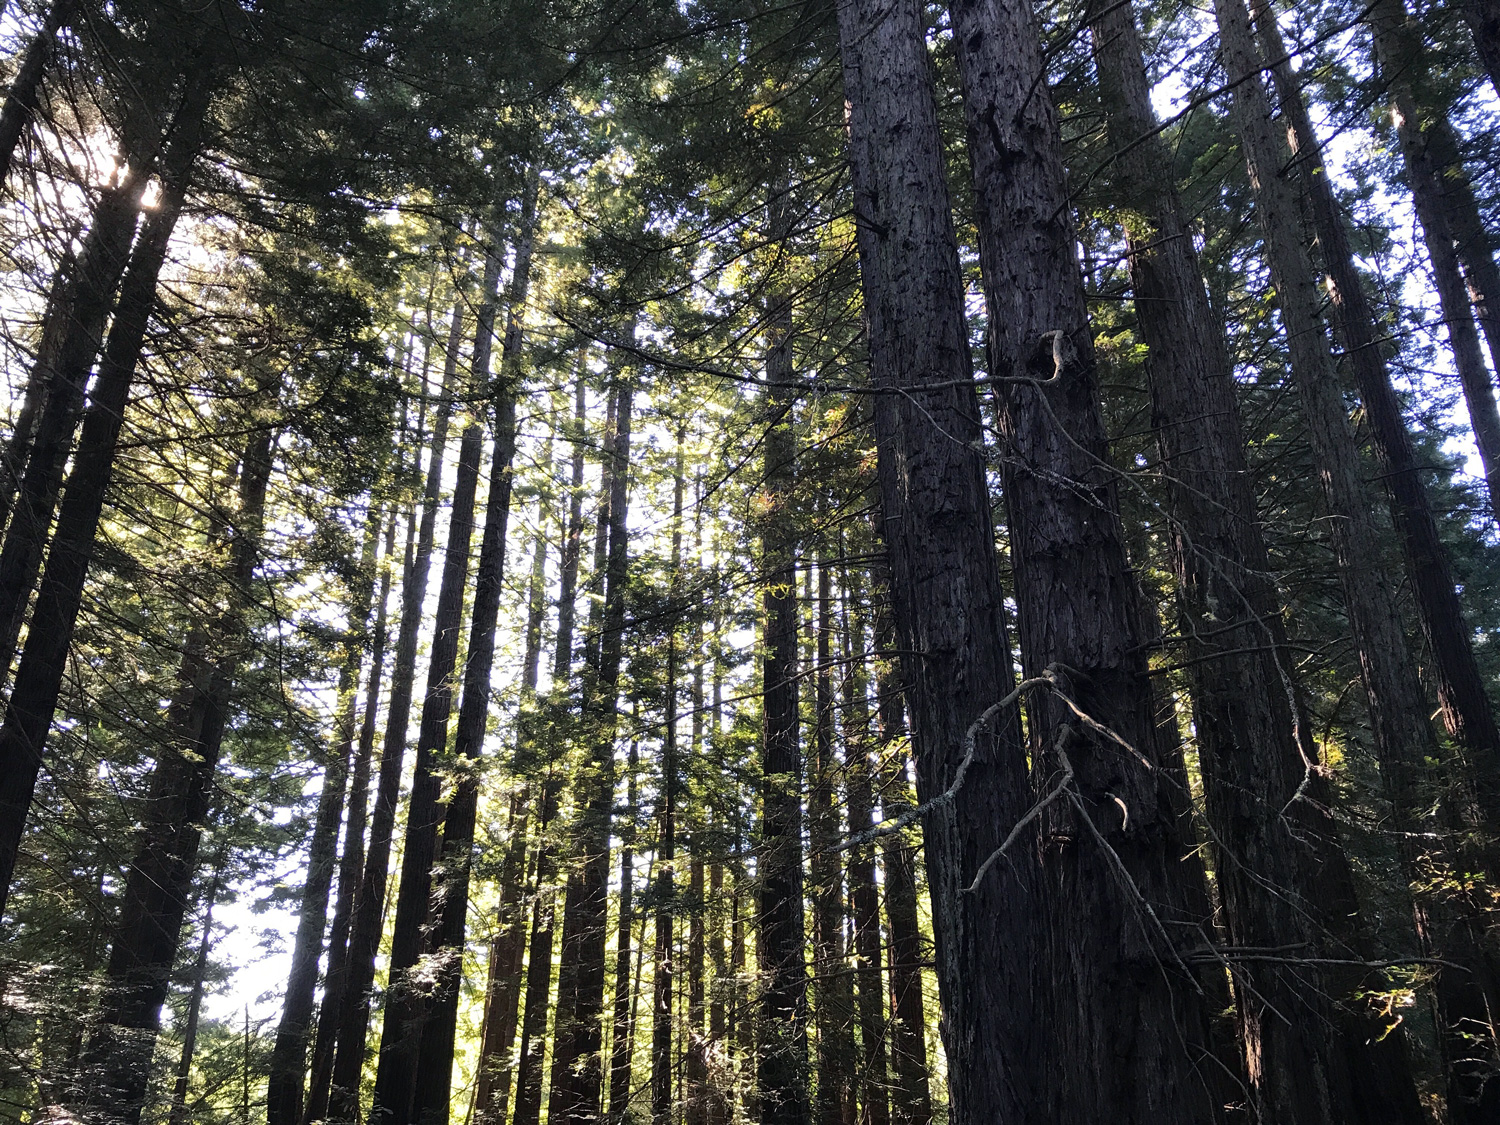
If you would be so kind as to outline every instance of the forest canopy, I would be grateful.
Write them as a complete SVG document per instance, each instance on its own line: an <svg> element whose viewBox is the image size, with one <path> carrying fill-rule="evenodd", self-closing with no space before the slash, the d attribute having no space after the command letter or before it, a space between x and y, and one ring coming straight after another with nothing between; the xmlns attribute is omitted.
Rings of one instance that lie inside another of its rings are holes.
<svg viewBox="0 0 1500 1125"><path fill-rule="evenodd" d="M97 1125L1480 1125L1500 1117L1500 0L947 0L425 0L0 0L0 1118Z"/></svg>

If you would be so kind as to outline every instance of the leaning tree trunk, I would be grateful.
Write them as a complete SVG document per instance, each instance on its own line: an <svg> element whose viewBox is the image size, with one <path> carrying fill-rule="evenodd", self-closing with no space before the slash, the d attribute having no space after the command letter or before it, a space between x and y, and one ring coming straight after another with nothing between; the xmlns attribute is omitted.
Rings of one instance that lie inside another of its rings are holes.
<svg viewBox="0 0 1500 1125"><path fill-rule="evenodd" d="M242 462L238 509L229 538L229 607L213 623L195 628L184 644L179 691L168 720L174 736L153 769L134 856L126 874L118 922L106 973L98 1025L84 1057L91 1085L84 1095L83 1114L89 1120L139 1125L160 1018L178 948L203 823L224 739L233 680L249 644L245 615L260 544L267 489L273 465L274 430L262 427L250 436Z"/></svg>
<svg viewBox="0 0 1500 1125"><path fill-rule="evenodd" d="M422 623L440 493L443 462L461 340L463 301L455 302L447 344L442 387L436 409L420 527L414 552L409 550L403 574L402 605L384 737L363 876L355 899L348 946L347 967L330 1082L328 1120L343 1123L358 1121L360 1084L366 1053L366 1037L377 950L381 939L390 853L408 731L419 634Z"/></svg>
<svg viewBox="0 0 1500 1125"><path fill-rule="evenodd" d="M1495 0L1460 0L1459 6L1472 33L1479 58L1490 79L1494 92L1500 95L1500 3Z"/></svg>
<svg viewBox="0 0 1500 1125"><path fill-rule="evenodd" d="M583 769L574 773L578 807L571 833L572 855L563 910L562 949L548 1114L550 1125L593 1125L600 1120L602 1093L602 1013L604 1004L611 816L614 799L614 747L618 716L617 694L625 623L625 588L628 566L627 508L633 388L623 375L619 377L610 487L608 551L596 674L588 684L583 719L589 754Z"/></svg>
<svg viewBox="0 0 1500 1125"><path fill-rule="evenodd" d="M1277 139L1244 0L1215 0L1226 68L1234 80L1234 118L1245 154L1265 243L1265 253L1286 331L1288 349L1327 506L1351 626L1358 646L1379 759L1389 782L1404 786L1421 775L1423 759L1436 751L1390 584L1380 562L1381 550L1368 516L1370 508L1331 353L1318 316L1319 302L1312 267L1301 239L1299 206L1289 183L1278 173L1285 161ZM1324 1089L1313 1087L1314 1076L1283 1069L1298 1057L1291 1054L1269 1074L1301 1081L1264 1084L1265 1112L1284 1117L1321 1102L1328 1113L1354 1120L1420 1119L1409 1072L1396 1058L1375 1059L1348 1018L1342 1020L1342 1060L1331 1055L1332 1037L1317 1036ZM1390 1082L1381 1104L1368 1104L1372 1078ZM1319 784L1315 772L1308 771L1310 786Z"/></svg>
<svg viewBox="0 0 1500 1125"><path fill-rule="evenodd" d="M23 132L33 119L39 106L43 78L56 50L58 33L72 24L79 0L53 0L36 37L26 50L0 110L0 189L7 182Z"/></svg>
<svg viewBox="0 0 1500 1125"><path fill-rule="evenodd" d="M199 947L193 963L190 989L183 1026L181 1047L175 1072L166 1125L185 1125L188 1119L187 1101L206 984L208 962L212 941L212 919L215 902L221 885L223 872L228 853L227 848L221 848L209 889L203 897L204 909Z"/></svg>
<svg viewBox="0 0 1500 1125"><path fill-rule="evenodd" d="M163 168L165 192L131 255L118 309L92 395L80 443L73 462L21 660L0 731L0 915L4 908L26 817L42 761L42 752L56 707L104 503L112 477L117 447L131 388L157 294L157 284L195 160L203 144L205 119L214 87L206 80L192 87L179 115L179 131ZM106 240L102 231L95 249L100 256L81 276L100 283L107 257L120 247L100 249ZM121 235L127 239L134 222L133 201L115 200L115 206L131 206L128 225L120 211ZM39 459L54 456L38 448L28 469L28 480ZM95 227L106 221L103 203ZM9 669L8 649L0 669ZM54 382L52 397L64 393Z"/></svg>
<svg viewBox="0 0 1500 1125"><path fill-rule="evenodd" d="M282 1012L269 1065L267 1093L267 1125L301 1125L308 1039L312 1030L316 988L337 857L338 840L356 734L359 677L373 597L375 549L381 531L379 506L372 505L368 514L364 548L350 595L348 627L337 693L339 711L335 729L336 745L323 763L324 775L309 846L306 876Z"/></svg>
<svg viewBox="0 0 1500 1125"><path fill-rule="evenodd" d="M1353 912L1352 878L1326 807L1326 782L1307 769L1316 756L1285 639L1245 457L1230 360L1208 302L1196 255L1174 191L1161 189L1159 171L1167 151L1157 138L1139 37L1130 7L1107 6L1092 20L1111 144L1121 153L1114 167L1115 188L1132 215L1130 263L1137 318L1149 350L1153 421L1167 474L1173 534L1170 541L1218 879L1224 924L1230 945L1242 949L1297 943L1311 949L1348 927L1339 914ZM1309 989L1306 970L1264 962L1231 965L1241 1000L1237 1010L1252 1088L1267 1112L1290 1114L1293 1106L1357 1095L1371 1053L1395 1054L1378 1072L1400 1076L1405 1067L1399 1035L1368 1052L1360 1046L1372 1031L1355 1018L1342 1046L1317 1025L1343 1016L1320 999L1329 984ZM1290 1029L1281 1014L1302 1010ZM1293 800L1306 791L1314 801Z"/></svg>
<svg viewBox="0 0 1500 1125"><path fill-rule="evenodd" d="M1435 220L1433 230L1427 231L1429 246L1435 237L1447 240L1461 263L1478 322L1488 342L1493 367L1500 373L1500 276L1489 231L1464 162L1458 137L1449 121L1454 107L1435 91L1421 29L1408 13L1403 0L1377 0L1367 10L1366 18L1372 32L1378 70L1391 86L1394 121L1409 174L1408 179L1416 209L1425 231L1429 217Z"/></svg>

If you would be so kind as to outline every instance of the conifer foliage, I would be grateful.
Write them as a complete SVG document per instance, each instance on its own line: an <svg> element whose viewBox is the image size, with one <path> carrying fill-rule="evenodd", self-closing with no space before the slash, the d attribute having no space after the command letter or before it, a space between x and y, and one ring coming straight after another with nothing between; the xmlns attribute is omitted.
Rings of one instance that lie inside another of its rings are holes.
<svg viewBox="0 0 1500 1125"><path fill-rule="evenodd" d="M1500 1120L1500 175L1500 10L1486 0L1213 0L793 0L429 0L14 0L0 7L0 365L0 1119L113 1125L1201 1125L1479 1125Z"/></svg>

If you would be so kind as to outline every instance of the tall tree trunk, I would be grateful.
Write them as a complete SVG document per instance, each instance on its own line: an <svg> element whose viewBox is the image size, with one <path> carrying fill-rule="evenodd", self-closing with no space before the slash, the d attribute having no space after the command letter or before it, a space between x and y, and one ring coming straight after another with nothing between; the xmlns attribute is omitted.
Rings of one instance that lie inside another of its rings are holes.
<svg viewBox="0 0 1500 1125"><path fill-rule="evenodd" d="M371 667L366 691L365 706L351 779L342 853L339 862L339 886L328 942L328 961L322 1001L319 1010L304 1118L305 1125L326 1119L338 1029L349 972L349 938L355 900L362 877L372 761L387 642L387 619L395 540L396 515L394 510L386 521L379 594L371 643ZM415 512L408 518L408 549L415 532Z"/></svg>
<svg viewBox="0 0 1500 1125"><path fill-rule="evenodd" d="M673 1125L673 1004L678 967L676 955L675 924L678 909L676 884L678 799L682 784L679 745L677 619L669 619L666 653L664 716L661 774L661 799L655 895L653 996L651 1090L652 1125ZM682 526L685 492L684 464L685 424L680 421L677 428L669 576L669 603L675 607L680 591L682 556Z"/></svg>
<svg viewBox="0 0 1500 1125"><path fill-rule="evenodd" d="M301 1125L308 1041L312 1028L316 987L338 850L338 840L356 734L359 678L373 598L375 550L380 534L380 509L372 504L368 516L363 553L350 595L348 631L338 687L339 713L335 732L336 746L323 763L324 773L309 849L305 881L282 1012L269 1065L267 1093L267 1125Z"/></svg>
<svg viewBox="0 0 1500 1125"><path fill-rule="evenodd" d="M833 622L831 572L826 558L819 558L816 597L814 769L808 809L814 927L813 944L818 1073L817 1122L821 1125L855 1125L854 1073L855 1064L853 979L847 970L843 936L845 915L837 814L834 807L834 706L831 671Z"/></svg>
<svg viewBox="0 0 1500 1125"><path fill-rule="evenodd" d="M40 389L41 408L0 554L0 684L7 679L59 496L59 490L84 401L85 390L124 273L133 258L132 245L147 183L155 172L162 136L137 105L129 116L120 159L125 168L119 182L102 191L70 278L59 278L43 324L31 379ZM177 160L190 163L203 142L203 122L215 84L210 66L196 66L187 75L171 133L180 135L171 145ZM137 284L144 290L144 276L155 250L144 253ZM156 224L157 232L165 231L161 254L175 224L174 220Z"/></svg>
<svg viewBox="0 0 1500 1125"><path fill-rule="evenodd" d="M521 352L534 237L538 173L534 164L528 171L516 246L516 262L507 296L508 318L503 344L485 525L476 571L470 633L453 753L460 775L446 812L430 893L431 913L435 926L431 947L438 957L437 975L423 1018L419 1056L415 1079L413 1120L447 1120L469 897L468 893L479 792L478 768L489 711L490 686L505 564L516 437L516 403L522 392ZM488 373L487 357L477 370Z"/></svg>
<svg viewBox="0 0 1500 1125"><path fill-rule="evenodd" d="M203 899L204 907L199 946L193 965L190 990L183 1027L181 1048L175 1074L167 1121L169 1125L185 1125L188 1120L187 1100L206 983L209 952L212 944L212 919L214 904L221 886L222 874L227 855L227 849L221 849L209 888Z"/></svg>
<svg viewBox="0 0 1500 1125"><path fill-rule="evenodd" d="M860 1036L858 1083L859 1125L890 1125L880 912L873 846L865 843L850 850L847 865ZM845 788L849 836L858 836L872 829L873 799L870 760L870 718L867 694L864 611L856 571L846 563L843 567L843 715Z"/></svg>
<svg viewBox="0 0 1500 1125"><path fill-rule="evenodd" d="M0 731L0 916L4 910L21 837L42 760L42 752L55 711L102 511L113 473L117 446L131 387L157 296L157 284L196 158L204 141L204 123L214 87L207 79L190 87L178 117L178 133L163 168L165 190L132 255L66 490L26 643ZM139 194L126 193L107 207L102 201L83 256L79 294L71 307L79 318L97 311L86 354L64 349L62 359L82 362L82 371L60 365L51 377L49 401L69 394L58 381L65 372L75 376L79 396L105 312L83 299L90 291L107 306L110 293L102 293L106 273L118 278L112 258L127 247ZM16 535L40 558L41 538L15 525L33 517L51 519L52 499L47 499L44 513L34 506L28 516L18 512L5 545ZM27 469L28 482L44 460L54 459L60 475L66 449L39 441ZM16 630L36 570L33 562L11 602ZM0 650L0 680L9 668L11 647ZM72 421L68 422L66 439L71 443Z"/></svg>
<svg viewBox="0 0 1500 1125"><path fill-rule="evenodd" d="M547 520L544 508L539 518L528 598L529 608L525 640L521 702L512 772L527 779L512 799L508 841L500 875L495 934L491 941L475 1110L482 1124L503 1125L508 1114L512 1078L516 1069L511 1055L515 1043L527 932L528 897L526 861L537 735L536 692L538 682L542 627L545 608ZM550 444L542 463L551 466Z"/></svg>
<svg viewBox="0 0 1500 1125"><path fill-rule="evenodd" d="M423 700L391 941L390 965L372 1115L394 1115L395 1123L413 1121L422 1030L431 999L431 984L411 972L423 953L422 931L429 914L442 808L438 767L446 747L468 576L479 473L483 450L483 423L472 415L461 436L441 580L430 645L426 693ZM503 250L495 233L487 248L469 380L471 396L487 397Z"/></svg>
<svg viewBox="0 0 1500 1125"><path fill-rule="evenodd" d="M1500 314L1500 280L1454 132L1441 112L1420 103L1430 79L1419 29L1411 25L1400 2L1375 4L1367 16L1375 34L1376 56L1391 96L1391 114L1404 164L1405 177L1422 230L1436 289L1485 474L1491 509L1500 520L1500 412L1496 408L1494 384L1480 351L1471 288L1480 292L1480 312L1493 359L1500 370L1500 325L1491 314ZM1252 6L1267 52L1275 42L1283 53L1271 57L1280 61L1271 69L1306 189L1310 194L1329 273L1348 250L1341 223L1329 219L1338 209L1303 102L1275 23L1274 9L1263 3ZM1361 315L1372 322L1356 285L1342 284L1344 295L1335 303L1336 328L1356 365L1361 362L1351 330L1358 334ZM1333 232L1335 242L1329 244L1323 227Z"/></svg>
<svg viewBox="0 0 1500 1125"><path fill-rule="evenodd" d="M543 1081L555 940L556 911L553 884L558 872L558 849L549 832L554 834L565 777L559 760L567 747L556 721L545 723L547 759L539 805L536 895L527 960L525 1006L517 1064L514 1125L538 1125L543 1101ZM575 407L571 439L573 443L568 511L559 580L557 637L554 651L553 686L547 706L549 717L562 716L570 691L579 556L581 551L587 358L580 357L575 382ZM612 450L605 444L606 457Z"/></svg>
<svg viewBox="0 0 1500 1125"><path fill-rule="evenodd" d="M364 870L355 900L348 949L348 974L344 989L330 1089L328 1116L332 1122L351 1123L358 1120L360 1083L366 1054L366 1036L376 957L381 938L390 852L408 731L419 634L425 611L425 601L441 487L442 470L461 341L464 301L455 302L447 343L442 386L435 414L421 520L414 551L409 548L402 582L402 607L381 758Z"/></svg>
<svg viewBox="0 0 1500 1125"><path fill-rule="evenodd" d="M881 842L890 960L890 1019L887 1032L895 1080L891 1089L891 1118L895 1125L929 1125L933 1118L926 1044L926 1019L921 967L925 953L920 932L915 850L906 833L888 833ZM878 755L883 763L877 780L883 816L893 821L909 814L912 808L905 741L904 698L900 684L895 629L888 606L889 576L884 567L877 568L876 611Z"/></svg>
<svg viewBox="0 0 1500 1125"><path fill-rule="evenodd" d="M792 303L785 279L775 280L766 312L767 332L763 501L764 513L760 535L764 650L762 661L763 721L761 756L761 823L757 866L758 898L756 946L762 980L758 1010L756 1075L760 1125L808 1125L812 1121L808 1085L807 1013L802 877L802 774L798 706L798 618L795 575L796 529L793 502L796 450L792 413L795 402ZM774 187L768 205L771 242L779 246L790 234L791 208L784 182Z"/></svg>
<svg viewBox="0 0 1500 1125"><path fill-rule="evenodd" d="M0 110L0 188L7 182L22 134L33 118L39 106L43 78L55 52L58 33L71 24L78 5L77 0L53 0L36 37L27 48Z"/></svg>
<svg viewBox="0 0 1500 1125"><path fill-rule="evenodd" d="M590 1125L600 1119L602 1088L602 1018L605 978L607 900L611 812L614 798L614 747L617 724L617 694L625 621L625 588L628 567L627 508L633 387L624 375L619 375L610 485L609 538L597 668L584 700L584 736L590 748L587 763L573 778L579 806L572 832L572 856L564 905L562 948L548 1121L553 1125Z"/></svg>
<svg viewBox="0 0 1500 1125"><path fill-rule="evenodd" d="M623 816L616 829L621 841L620 856L620 889L617 904L617 921L607 1118L611 1125L625 1125L632 1097L635 997L631 982L633 961L636 955L632 940L636 909L634 900L635 878L634 870L639 816L639 764L638 741L632 738L626 764L626 802Z"/></svg>
<svg viewBox="0 0 1500 1125"><path fill-rule="evenodd" d="M1000 406L1001 457L1025 675L1033 678L1053 669L1070 702L1039 691L1028 698L1032 756L1062 799L1044 813L1041 897L1046 935L1036 992L1043 1054L1052 1060L1033 1095L1045 1116L1058 1121L1202 1121L1214 1100L1198 1061L1211 1049L1207 1013L1179 956L1178 937L1209 921L1207 895L1182 858L1187 851L1173 786L1184 773L1174 732L1157 725L1147 672L1143 605L1127 560L1098 398L1094 356L1062 162L1056 113L1038 77L1045 72L1032 9L1016 0L955 0L950 4L963 92L990 332L989 367ZM1175 1027L1180 1033L1122 1054L1115 1048L1141 1026ZM1075 716L1075 706L1134 749L1127 751ZM1100 998L1085 1009L1072 1002L1080 995Z"/></svg>
<svg viewBox="0 0 1500 1125"><path fill-rule="evenodd" d="M248 440L241 468L238 508L229 542L229 608L214 622L193 630L184 645L178 692L168 722L175 735L152 772L133 859L126 875L118 922L108 964L98 1024L84 1056L91 1083L82 1112L92 1120L139 1125L164 1001L176 955L212 781L222 749L232 685L249 638L244 616L260 544L267 489L273 465L274 430L259 427ZM274 382L262 390L269 398Z"/></svg>
<svg viewBox="0 0 1500 1125"><path fill-rule="evenodd" d="M1159 171L1166 152L1157 140L1139 39L1129 7L1105 7L1094 21L1095 50L1112 144L1121 154L1115 165L1116 187L1133 216L1131 267L1138 321L1149 349L1154 427L1168 474L1170 509L1176 526L1171 543L1192 684L1195 720L1228 942L1241 949L1296 942L1312 947L1347 928L1338 911L1353 912L1352 879L1326 808L1325 781L1308 767L1317 754L1293 681L1276 593L1265 577L1269 567L1243 452L1231 366L1201 281L1202 275L1174 192L1161 189ZM1241 1001L1237 1010L1252 1084L1263 1107L1286 1115L1326 1097L1333 1105L1361 1087L1369 1031L1356 1017L1343 1044L1329 1038L1317 1022L1342 1017L1316 1000L1326 989L1308 988L1305 974L1265 962L1232 966ZM1384 1073L1404 1073L1400 1036L1372 1050L1396 1056ZM1288 1026L1284 1013L1312 1006Z"/></svg>
<svg viewBox="0 0 1500 1125"><path fill-rule="evenodd" d="M1380 564L1380 547L1368 518L1370 508L1328 343L1318 318L1319 301L1312 267L1301 239L1298 201L1279 171L1285 162L1275 134L1244 0L1215 0L1226 68L1234 81L1234 113L1265 238L1266 260L1277 292L1291 360L1328 509L1350 623L1358 646L1379 758L1387 778L1419 777L1423 759L1436 751L1388 578ZM1275 1069L1267 1062L1270 1079L1259 1090L1266 1112L1281 1116L1322 1111L1355 1120L1419 1119L1409 1071L1395 1058L1375 1059L1359 1038L1358 1026L1343 1018L1343 1043L1325 1035L1306 1034L1303 1043L1317 1048L1318 1069L1296 1069L1292 1052ZM1262 1021L1272 1049L1285 1040L1282 1018L1271 1016ZM1381 1079L1390 1083L1376 1105L1365 1104ZM1316 769L1308 768L1309 786L1321 785ZM1340 1000L1338 981L1333 977L1330 988Z"/></svg>

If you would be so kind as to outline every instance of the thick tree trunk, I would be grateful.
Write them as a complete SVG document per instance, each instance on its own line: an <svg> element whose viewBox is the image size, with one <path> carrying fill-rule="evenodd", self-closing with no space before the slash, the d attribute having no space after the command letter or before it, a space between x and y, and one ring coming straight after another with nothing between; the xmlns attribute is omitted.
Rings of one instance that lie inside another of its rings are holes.
<svg viewBox="0 0 1500 1125"><path fill-rule="evenodd" d="M426 593L439 501L443 462L461 341L463 301L455 303L447 344L442 385L436 410L421 521L414 552L408 551L402 582L402 606L384 738L364 871L354 906L348 949L348 974L344 989L330 1089L328 1118L336 1123L350 1123L359 1120L359 1089L365 1058L370 998L381 934L392 839L408 731L419 634L424 617Z"/></svg>
<svg viewBox="0 0 1500 1125"><path fill-rule="evenodd" d="M605 984L607 902L611 815L614 797L614 748L617 723L617 695L625 622L625 588L628 567L627 508L633 387L621 375L618 387L610 485L608 550L596 675L587 678L583 735L591 751L584 767L573 776L579 806L571 833L572 855L564 903L562 947L548 1121L553 1125L590 1125L600 1119L602 1090L602 1018Z"/></svg>
<svg viewBox="0 0 1500 1125"><path fill-rule="evenodd" d="M310 843L304 888L281 1018L270 1059L267 1092L267 1125L301 1125L308 1041L312 1028L316 989L338 849L338 840L356 734L359 677L373 597L375 550L380 534L380 512L372 506L369 513L363 554L350 597L348 631L338 687L339 715L336 725L336 746L324 762L324 774Z"/></svg>
<svg viewBox="0 0 1500 1125"><path fill-rule="evenodd" d="M43 78L55 52L58 33L70 25L78 6L77 0L53 0L36 37L27 48L0 110L0 189L7 182L23 132L32 120L39 106Z"/></svg>
<svg viewBox="0 0 1500 1125"><path fill-rule="evenodd" d="M90 1081L82 1111L89 1120L139 1125L160 1018L178 946L212 781L222 749L232 685L248 639L244 611L259 549L267 489L273 465L274 431L264 428L251 435L242 461L238 509L229 543L229 607L218 620L188 636L184 646L179 689L168 723L176 735L153 769L134 856L126 875L118 921L106 974L98 1024L84 1058Z"/></svg>
<svg viewBox="0 0 1500 1125"><path fill-rule="evenodd" d="M306 1125L326 1119L338 1029L349 972L349 936L355 901L363 871L371 769L387 643L387 615L391 588L396 519L394 511L387 521L378 601L371 643L371 665L357 751L350 782L343 848L339 863L339 886L328 942L328 961L312 1059L304 1121ZM408 548L415 531L414 513L408 520Z"/></svg>
<svg viewBox="0 0 1500 1125"><path fill-rule="evenodd" d="M798 708L798 619L795 572L796 528L792 507L796 451L792 412L795 403L791 300L783 280L774 288L766 316L768 327L766 370L762 552L764 655L762 659L763 721L761 756L761 818L757 878L759 884L756 945L762 982L757 1027L757 1088L760 1125L808 1125L810 1121L802 872L802 770ZM778 186L769 203L771 240L777 245L789 235L790 207L784 186Z"/></svg>
<svg viewBox="0 0 1500 1125"><path fill-rule="evenodd" d="M1042 900L1046 934L1036 985L1046 1072L1038 1077L1033 1110L1055 1121L1203 1121L1213 1099L1199 1062L1211 1049L1206 1011L1178 954L1182 939L1209 921L1206 894L1182 858L1187 851L1174 790L1181 758L1174 731L1158 728L1147 673L1143 608L1126 556L1099 403L1092 344L1064 174L1056 115L1040 77L1045 72L1032 9L1016 0L955 0L950 5L964 101L990 331L989 369L1000 405L1001 472L1010 524L1023 667L1030 678L1055 668L1072 706L1040 691L1029 696L1028 715L1033 757L1064 798L1044 813ZM1117 1051L1142 1026L1175 1027L1180 1036ZM1134 749L1126 751L1074 716L1075 705ZM1086 1008L1073 1003L1080 996L1099 998Z"/></svg>
<svg viewBox="0 0 1500 1125"><path fill-rule="evenodd" d="M22 658L0 730L0 915L4 909L24 825L42 761L42 752L56 707L100 519L113 472L116 451L133 380L157 296L157 284L195 160L203 142L203 128L214 86L206 79L190 89L178 118L178 133L163 169L166 189L133 252L66 490ZM96 212L97 240L91 231L92 255L86 246L80 289L92 289L104 304L95 310L80 294L72 306L77 316L99 312L92 331L99 332L110 293L102 293L105 272L118 277L111 258L128 244L139 194L127 196ZM49 401L82 390L82 380L92 359L96 336L86 341L88 354L63 350L61 358L83 362L69 391L58 381L69 368L60 365L53 374ZM28 481L45 460L60 472L66 449L39 441L27 470ZM5 543L7 551L14 535L40 558L41 538L15 525L44 514L33 505L28 516L19 512ZM32 563L12 603L16 629L36 568ZM4 647L0 678L9 667L11 648ZM116 245L101 227L118 223L112 234L123 240ZM45 520L51 519L52 498L45 503ZM72 421L68 422L66 439L71 443ZM30 502L23 487L23 507Z"/></svg>

